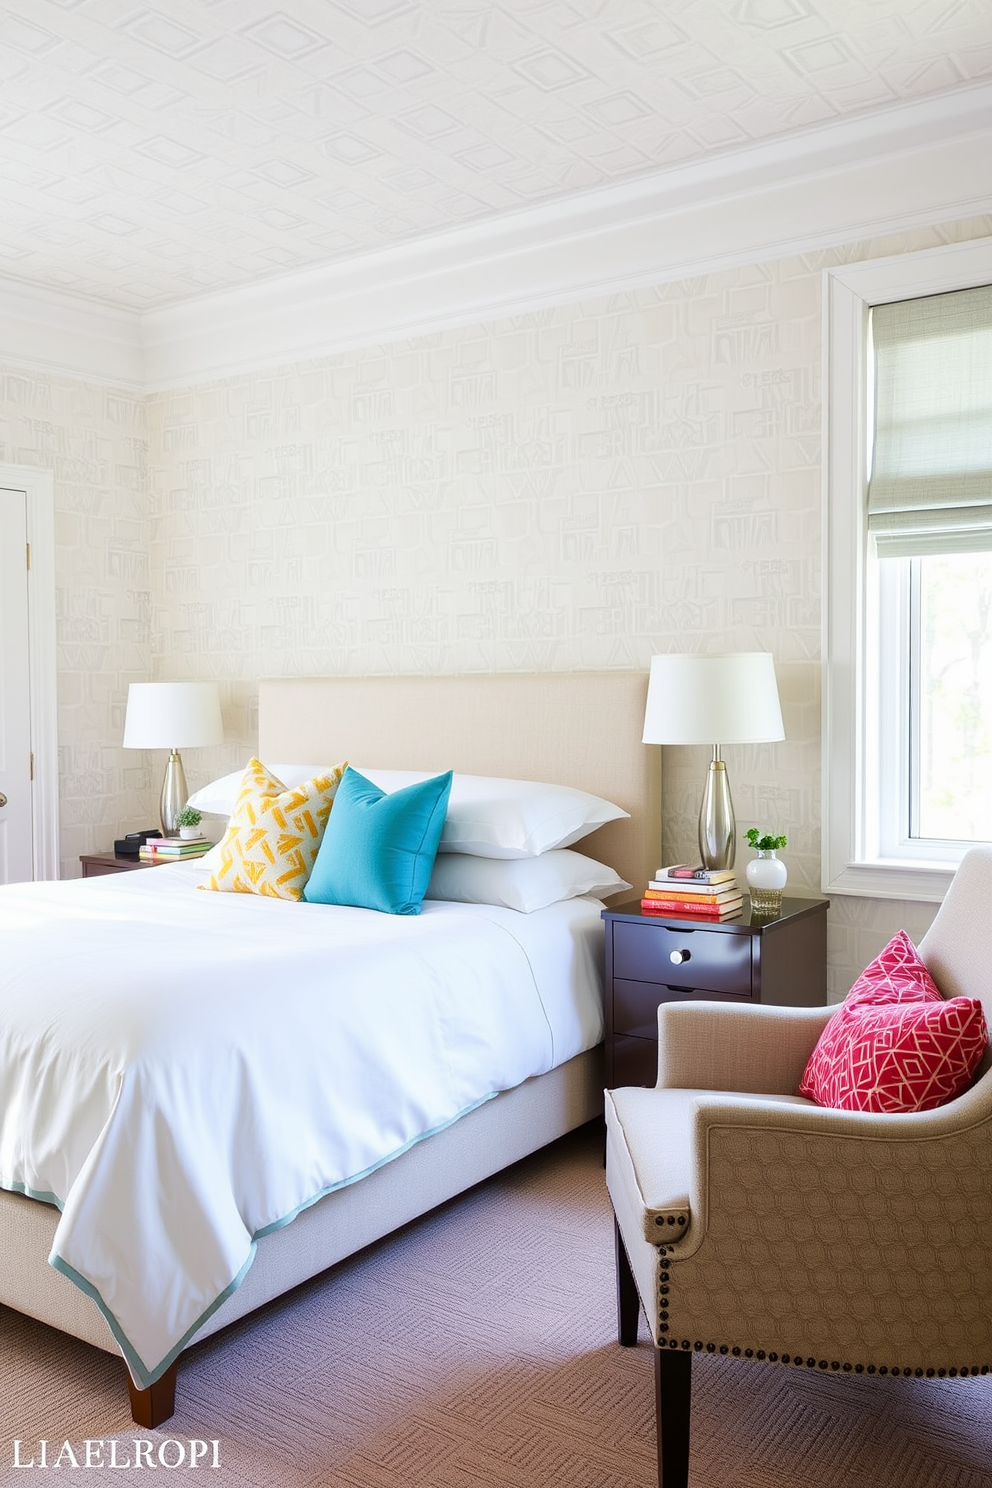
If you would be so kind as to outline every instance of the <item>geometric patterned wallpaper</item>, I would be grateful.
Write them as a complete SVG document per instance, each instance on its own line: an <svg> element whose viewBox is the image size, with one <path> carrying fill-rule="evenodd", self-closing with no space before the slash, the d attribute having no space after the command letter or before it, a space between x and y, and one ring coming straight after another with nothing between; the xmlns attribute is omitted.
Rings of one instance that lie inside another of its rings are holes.
<svg viewBox="0 0 992 1488"><path fill-rule="evenodd" d="M738 823L788 832L790 885L819 893L821 584L821 270L826 266L992 234L992 219L927 229L350 353L276 372L141 397L33 375L0 378L0 458L56 467L63 872L74 873L78 851L107 846L120 828L154 818L161 759L145 764L119 747L126 682L144 677L219 679L225 700L226 744L185 759L191 785L243 762L254 745L257 679L265 674L645 668L658 649L768 649L775 654L788 738L782 744L727 748ZM830 911L831 995L841 997L857 972L901 925L917 940L935 906L835 896ZM691 854L707 750L673 748L665 751L663 819L666 858Z"/></svg>

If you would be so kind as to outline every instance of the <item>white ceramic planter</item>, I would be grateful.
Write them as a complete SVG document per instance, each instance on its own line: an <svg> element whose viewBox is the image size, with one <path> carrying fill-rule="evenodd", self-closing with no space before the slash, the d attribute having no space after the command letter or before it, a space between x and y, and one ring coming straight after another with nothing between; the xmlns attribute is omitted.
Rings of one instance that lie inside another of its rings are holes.
<svg viewBox="0 0 992 1488"><path fill-rule="evenodd" d="M193 827L189 826L183 826L178 829L180 838L186 840L190 840L198 838L201 834L201 828L198 826Z"/></svg>
<svg viewBox="0 0 992 1488"><path fill-rule="evenodd" d="M760 913L779 913L781 909L782 892L787 882L788 872L785 864L778 856L776 850L757 850L756 857L747 863L745 873L751 900L752 909Z"/></svg>

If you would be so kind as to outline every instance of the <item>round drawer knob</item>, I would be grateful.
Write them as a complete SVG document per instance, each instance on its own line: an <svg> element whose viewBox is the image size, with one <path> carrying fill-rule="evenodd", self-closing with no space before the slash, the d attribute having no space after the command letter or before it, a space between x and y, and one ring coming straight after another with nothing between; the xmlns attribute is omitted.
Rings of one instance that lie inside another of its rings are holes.
<svg viewBox="0 0 992 1488"><path fill-rule="evenodd" d="M690 960L690 950L680 949L671 951L669 958L671 963L678 965L684 964Z"/></svg>

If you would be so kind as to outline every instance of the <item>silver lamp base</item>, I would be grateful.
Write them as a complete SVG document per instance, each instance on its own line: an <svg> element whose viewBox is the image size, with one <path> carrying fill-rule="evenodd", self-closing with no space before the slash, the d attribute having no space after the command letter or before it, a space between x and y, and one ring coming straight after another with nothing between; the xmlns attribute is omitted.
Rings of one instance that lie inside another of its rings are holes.
<svg viewBox="0 0 992 1488"><path fill-rule="evenodd" d="M700 812L698 835L700 858L704 867L711 869L733 868L736 848L736 824L725 762L718 757L719 752L717 748L708 770Z"/></svg>
<svg viewBox="0 0 992 1488"><path fill-rule="evenodd" d="M160 799L160 820L163 833L167 836L177 835L175 818L187 803L188 797L188 787L179 751L173 749L167 764Z"/></svg>

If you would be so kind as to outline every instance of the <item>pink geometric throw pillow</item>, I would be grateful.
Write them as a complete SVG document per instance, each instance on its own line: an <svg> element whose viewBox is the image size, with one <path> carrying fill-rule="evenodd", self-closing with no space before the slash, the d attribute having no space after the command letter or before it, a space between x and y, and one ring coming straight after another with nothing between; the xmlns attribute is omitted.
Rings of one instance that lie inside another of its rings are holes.
<svg viewBox="0 0 992 1488"><path fill-rule="evenodd" d="M905 932L900 932L858 979L837 1013L831 1017L806 1066L798 1092L822 1106L856 1111L899 1112L931 1110L956 1097L968 1088L989 1042L981 1001L971 998L943 999Z"/></svg>
<svg viewBox="0 0 992 1488"><path fill-rule="evenodd" d="M906 932L901 929L882 951L859 976L848 993L844 1005L848 1007L869 1003L898 1003L921 1000L942 1001L942 997L927 968Z"/></svg>

